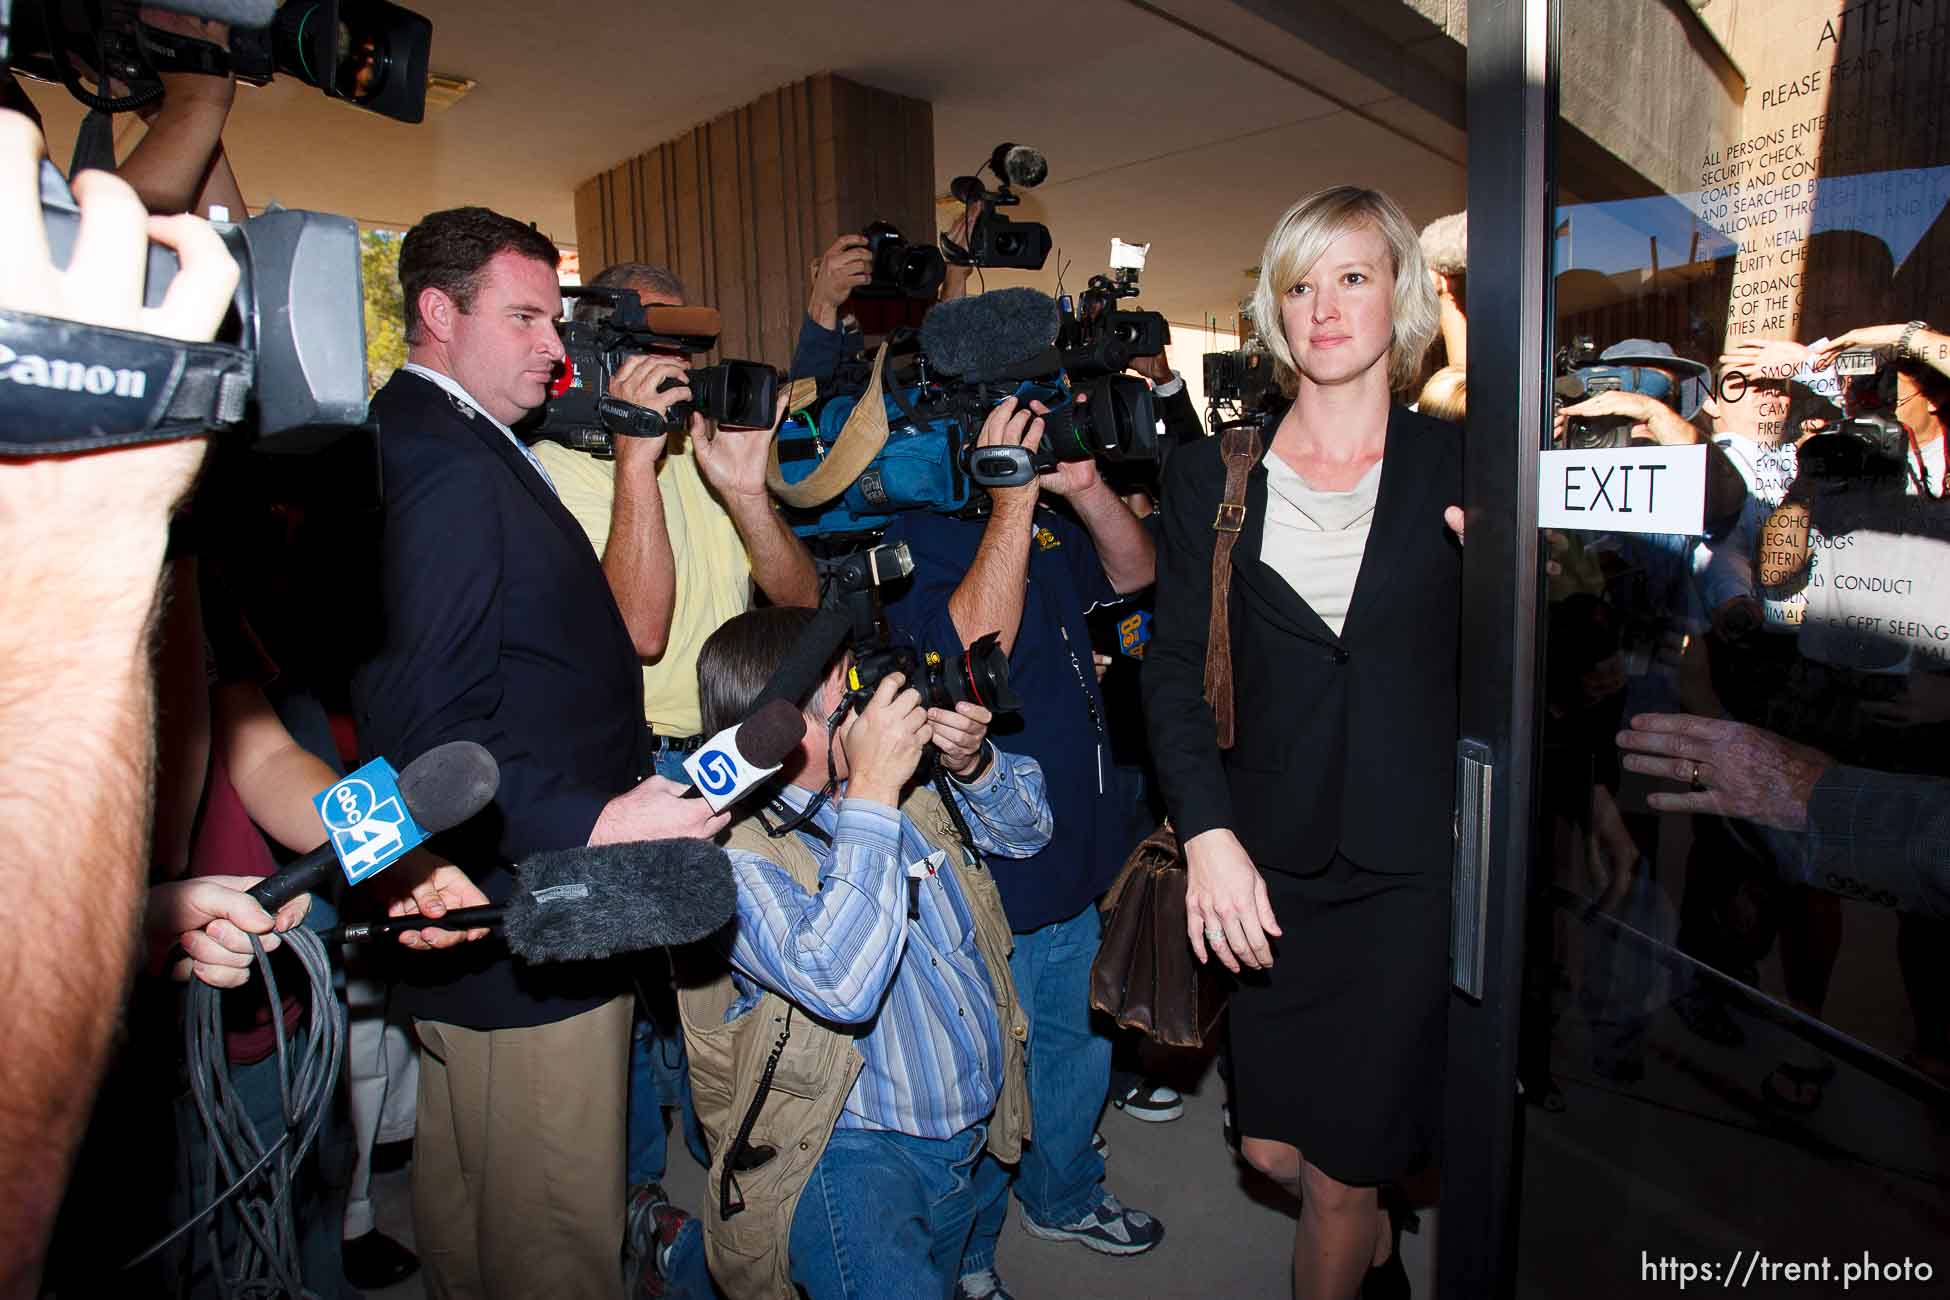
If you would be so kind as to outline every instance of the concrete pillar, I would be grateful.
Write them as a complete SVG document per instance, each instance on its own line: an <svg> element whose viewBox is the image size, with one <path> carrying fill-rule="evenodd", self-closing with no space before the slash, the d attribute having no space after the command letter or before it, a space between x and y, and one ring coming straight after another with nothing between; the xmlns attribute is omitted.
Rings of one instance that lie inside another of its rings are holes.
<svg viewBox="0 0 1950 1300"><path fill-rule="evenodd" d="M823 74L778 89L585 181L575 195L576 231L584 278L619 260L665 264L685 281L692 303L719 307L723 320L720 354L787 365L810 288L810 264L842 232L856 232L875 219L893 222L910 239L930 240L935 230L932 110L930 104Z"/></svg>

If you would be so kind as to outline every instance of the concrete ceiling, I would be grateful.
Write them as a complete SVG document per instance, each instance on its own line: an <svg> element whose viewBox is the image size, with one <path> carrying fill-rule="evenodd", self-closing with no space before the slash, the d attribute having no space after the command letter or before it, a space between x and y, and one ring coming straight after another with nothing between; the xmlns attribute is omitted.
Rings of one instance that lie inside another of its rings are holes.
<svg viewBox="0 0 1950 1300"><path fill-rule="evenodd" d="M460 104L408 126L349 109L288 78L242 94L225 138L248 200L344 212L370 224L401 228L435 208L478 202L538 224L561 243L574 244L572 190L591 175L775 86L826 70L933 103L940 193L1003 138L1038 145L1049 157L1052 179L1028 197L1017 215L1050 223L1074 290L1103 266L1110 236L1153 243L1141 304L1192 326L1213 314L1229 324L1273 217L1314 187L1349 180L1390 190L1418 223L1462 206L1464 191L1458 46L1395 0L1373 0L1391 19L1386 36L1332 0L1318 0L1301 16L1260 0L916 0L899 7L833 0L726 0L692 10L658 3L417 0L435 27L431 69L480 83ZM71 146L80 111L59 88L29 83L58 158ZM1039 276L991 274L986 282L1055 285L1056 260Z"/></svg>

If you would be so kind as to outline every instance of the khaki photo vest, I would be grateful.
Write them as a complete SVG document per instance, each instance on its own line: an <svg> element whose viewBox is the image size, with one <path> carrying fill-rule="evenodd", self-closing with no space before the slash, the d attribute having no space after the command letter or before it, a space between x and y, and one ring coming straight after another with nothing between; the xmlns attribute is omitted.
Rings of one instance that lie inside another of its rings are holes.
<svg viewBox="0 0 1950 1300"><path fill-rule="evenodd" d="M714 1280L730 1300L794 1300L787 1249L794 1212L809 1175L822 1154L863 1063L854 1041L866 1028L831 1027L775 993L765 992L752 1010L728 1024L723 1016L739 995L723 962L708 971L678 971L678 996L696 1111L712 1157L703 1213L708 1258ZM1016 1164L1031 1126L1024 1068L1027 1022L1018 1001L1007 960L1014 944L993 876L962 846L939 796L918 786L899 809L933 849L946 850L956 867L994 993L1003 1050L1003 1080L988 1134L987 1150L1004 1163ZM811 893L819 890L819 862L797 833L772 839L754 816L733 823L726 846L772 860ZM727 1220L719 1205L725 1161L769 1067L770 1091L745 1143L747 1151L768 1147L776 1154L763 1164L732 1176L745 1208Z"/></svg>

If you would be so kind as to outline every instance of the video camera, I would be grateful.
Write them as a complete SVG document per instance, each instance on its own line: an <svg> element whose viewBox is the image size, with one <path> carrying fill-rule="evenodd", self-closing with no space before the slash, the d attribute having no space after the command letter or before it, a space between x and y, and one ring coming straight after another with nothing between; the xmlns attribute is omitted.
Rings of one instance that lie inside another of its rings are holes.
<svg viewBox="0 0 1950 1300"><path fill-rule="evenodd" d="M1050 231L1043 223L1013 221L998 214L997 208L1020 204L1020 198L1011 187L1032 188L1042 183L1049 173L1046 159L1038 150L1008 142L998 145L984 165L997 177L998 188L991 192L976 175L956 177L951 183L951 194L966 206L982 209L970 230L966 247L944 237L941 241L947 260L961 266L1041 270L1052 247Z"/></svg>
<svg viewBox="0 0 1950 1300"><path fill-rule="evenodd" d="M1076 304L1066 296L1059 300L1063 317L1057 341L1065 370L1074 380L1121 374L1136 358L1163 354L1171 336L1164 315L1152 311L1119 309L1117 302L1139 295L1139 281L1150 244L1136 245L1112 238L1109 275L1092 276Z"/></svg>
<svg viewBox="0 0 1950 1300"><path fill-rule="evenodd" d="M213 223L240 270L230 313L212 344L197 344L20 313L0 313L0 447L15 456L89 450L192 436L237 425L271 451L309 451L333 441L366 419L367 397L359 239L355 221L328 214L275 208L247 221ZM72 255L81 217L67 183L50 162L41 167L42 215L53 262L65 267ZM159 307L180 265L173 251L152 243L148 250L144 305Z"/></svg>
<svg viewBox="0 0 1950 1300"><path fill-rule="evenodd" d="M884 528L896 512L921 509L950 514L983 508L972 489L1019 486L1061 463L1090 459L1111 463L1154 462L1161 456L1157 414L1148 384L1132 375L1110 374L1079 382L1067 374L1055 343L1062 317L1056 301L1032 289L1011 287L933 307L919 332L892 338L876 366L857 359L843 368L811 407L791 413L778 432L775 490L795 531L808 537L868 534ZM991 409L1010 397L1045 407L1043 440L1033 452L1020 447L975 447L975 439ZM856 439L871 449L870 459L855 455Z"/></svg>
<svg viewBox="0 0 1950 1300"><path fill-rule="evenodd" d="M1679 411L1679 383L1663 370L1638 364L1604 364L1594 340L1589 336L1577 336L1555 356L1556 379L1553 388L1553 411L1605 392L1620 391L1643 393ZM1568 417L1565 427L1563 448L1583 450L1624 448L1630 444L1632 427L1639 421L1623 415Z"/></svg>
<svg viewBox="0 0 1950 1300"><path fill-rule="evenodd" d="M1207 399L1207 425L1214 436L1230 428L1256 423L1279 407L1281 396L1273 357L1258 330L1252 310L1253 298L1249 295L1240 302L1238 319L1244 327L1239 347L1230 351L1206 353L1203 357L1204 387Z"/></svg>
<svg viewBox="0 0 1950 1300"><path fill-rule="evenodd" d="M1833 484L1862 479L1874 483L1903 482L1909 468L1909 433L1894 416L1898 398L1896 364L1879 349L1846 349L1837 355L1834 367L1838 378L1846 385L1846 416L1834 430L1817 433L1801 444L1796 464L1813 478Z"/></svg>
<svg viewBox="0 0 1950 1300"><path fill-rule="evenodd" d="M852 662L848 676L848 700L855 709L862 708L888 673L901 672L927 707L953 710L957 703L971 702L998 714L1019 712L1020 701L1010 685L1008 656L1000 650L998 634L992 632L977 639L966 652L950 661L938 652L893 643L885 632L876 591L883 583L912 575L913 563L906 543L876 545L821 564L829 598L849 615Z"/></svg>
<svg viewBox="0 0 1950 1300"><path fill-rule="evenodd" d="M594 319L572 319L557 324L566 355L539 415L524 423L520 431L530 439L547 438L602 458L613 455L613 435L654 437L685 428L693 411L730 428L770 428L774 422L779 373L763 363L735 360L685 370L692 397L662 414L609 395L613 373L629 356L656 352L684 358L716 347L721 323L715 308L644 306L634 289L564 285L562 295L608 308ZM677 386L670 379L662 387Z"/></svg>
<svg viewBox="0 0 1950 1300"><path fill-rule="evenodd" d="M13 0L11 20L0 33L0 59L27 76L64 85L79 102L106 113L132 111L162 98L161 73L233 74L240 80L263 86L281 72L357 107L408 123L423 121L432 27L425 17L384 0L286 0L264 28L232 27L227 48L152 27L137 20L137 0ZM121 98L85 89L70 54L78 56L102 78L112 77L129 87ZM229 17L240 7L234 3L204 5L208 17Z"/></svg>

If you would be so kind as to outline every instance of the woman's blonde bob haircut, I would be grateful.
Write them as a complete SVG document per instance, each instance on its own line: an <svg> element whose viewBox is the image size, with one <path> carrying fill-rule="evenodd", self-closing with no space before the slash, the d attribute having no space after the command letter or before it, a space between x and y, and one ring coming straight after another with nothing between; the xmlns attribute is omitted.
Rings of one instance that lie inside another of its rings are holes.
<svg viewBox="0 0 1950 1300"><path fill-rule="evenodd" d="M1284 293L1304 279L1331 243L1349 233L1367 226L1380 234L1391 250L1393 269L1392 333L1388 357L1389 386L1393 393L1405 393L1418 379L1424 356L1439 329L1439 308L1417 232L1395 201L1377 190L1345 185L1321 190L1302 198L1283 214L1268 237L1260 263L1260 274L1253 300L1253 316L1275 361L1277 379L1289 397L1298 391L1298 372L1284 332L1281 304Z"/></svg>

